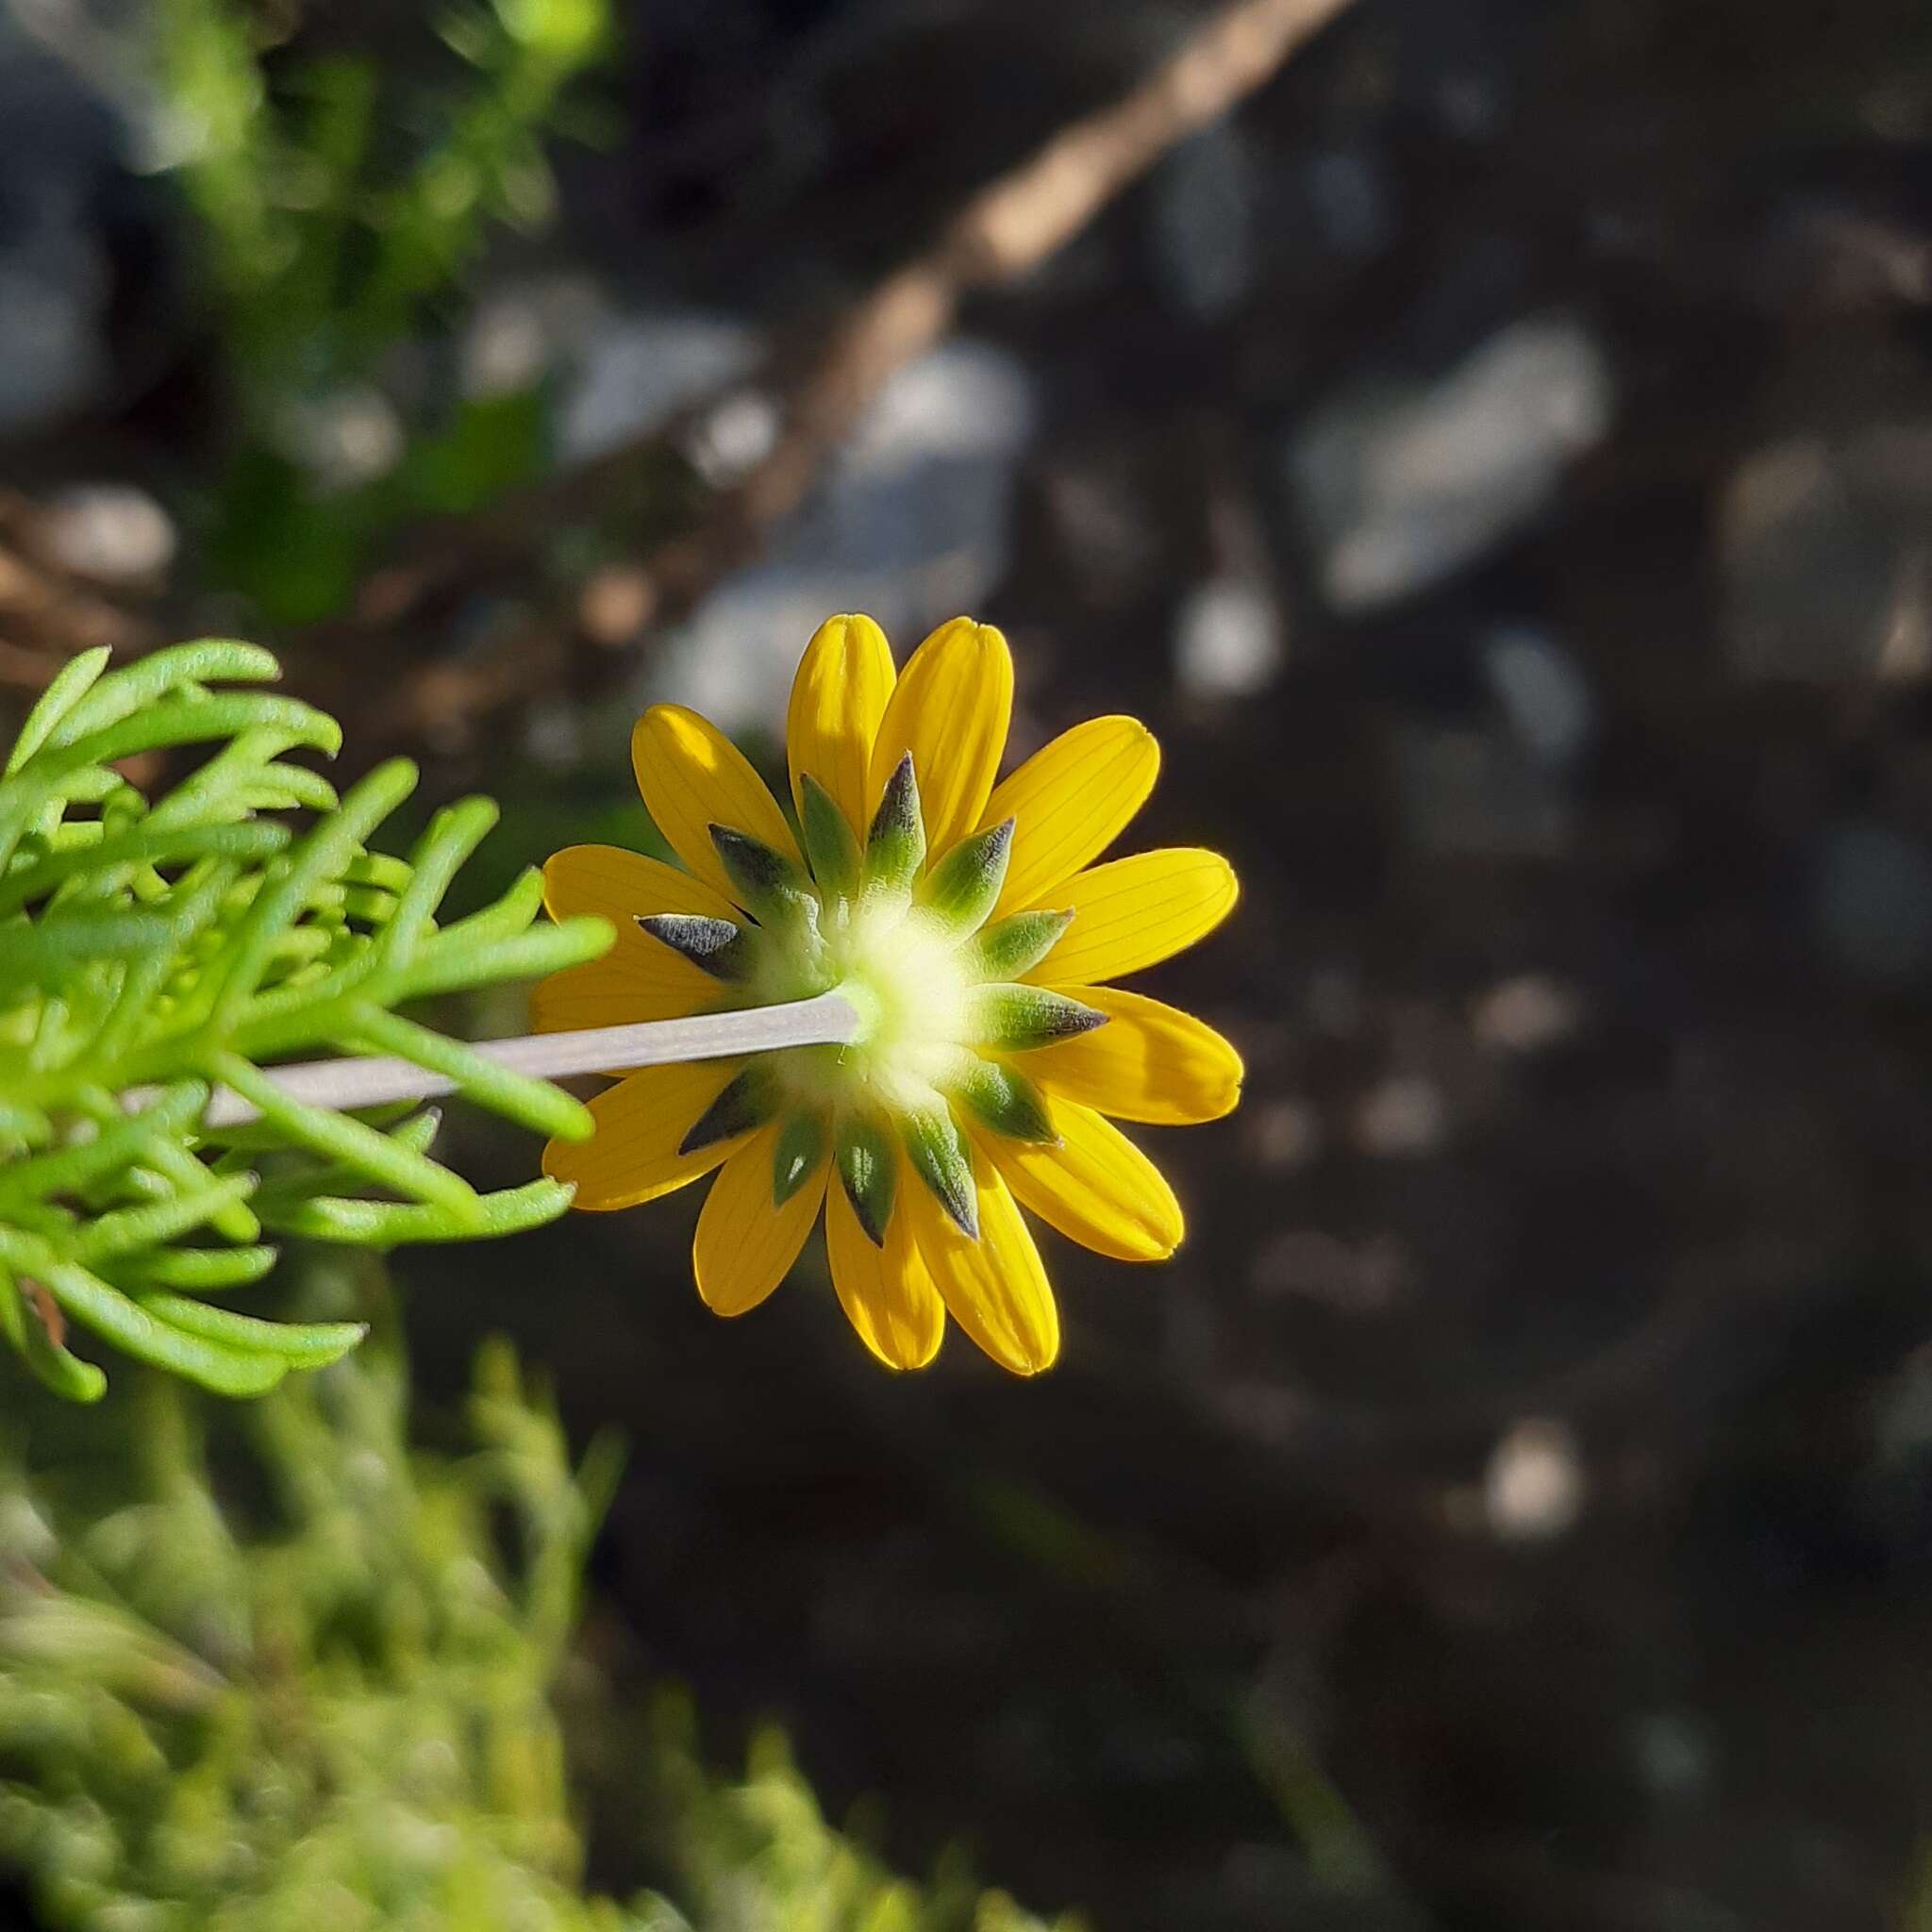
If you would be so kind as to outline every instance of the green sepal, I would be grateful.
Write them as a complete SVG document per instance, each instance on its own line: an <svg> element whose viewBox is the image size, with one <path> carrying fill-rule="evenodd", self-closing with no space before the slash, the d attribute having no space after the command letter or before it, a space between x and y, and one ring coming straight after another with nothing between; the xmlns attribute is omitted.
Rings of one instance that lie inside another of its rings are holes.
<svg viewBox="0 0 1932 1932"><path fill-rule="evenodd" d="M942 1106L905 1113L899 1120L902 1141L913 1169L941 1205L950 1219L970 1240L978 1238L977 1204L970 1154L963 1134L948 1108Z"/></svg>
<svg viewBox="0 0 1932 1932"><path fill-rule="evenodd" d="M828 1141L827 1124L823 1113L809 1112L793 1115L785 1122L774 1148L773 1194L774 1208L783 1207L817 1171L826 1156Z"/></svg>
<svg viewBox="0 0 1932 1932"><path fill-rule="evenodd" d="M1106 1023L1107 1015L1066 996L1044 989L1022 984L991 983L974 988L969 997L968 1019L971 1039L981 1045L1007 1051L1023 1051L1041 1047L1091 1030Z"/></svg>
<svg viewBox="0 0 1932 1932"><path fill-rule="evenodd" d="M921 896L926 910L950 932L962 936L978 930L997 901L1007 874L1016 821L1008 819L958 843L929 874Z"/></svg>
<svg viewBox="0 0 1932 1932"><path fill-rule="evenodd" d="M732 1079L694 1124L679 1144L679 1154L691 1154L764 1125L774 1117L782 1094L778 1082L769 1067L761 1063L749 1066Z"/></svg>
<svg viewBox="0 0 1932 1932"><path fill-rule="evenodd" d="M818 902L804 873L786 856L744 833L714 824L708 827L712 844L734 887L740 901L765 924L782 924L809 910L815 918Z"/></svg>
<svg viewBox="0 0 1932 1932"><path fill-rule="evenodd" d="M810 774L800 775L800 821L806 857L822 895L850 897L859 886L864 862L858 840L840 807Z"/></svg>
<svg viewBox="0 0 1932 1932"><path fill-rule="evenodd" d="M1008 981L1016 979L1044 959L1074 920L1072 912L1039 910L1016 913L979 930L963 951L963 961L972 977L981 980Z"/></svg>
<svg viewBox="0 0 1932 1932"><path fill-rule="evenodd" d="M636 923L641 930L713 977L728 983L742 980L750 972L752 949L746 932L732 922L685 914L637 915Z"/></svg>
<svg viewBox="0 0 1932 1932"><path fill-rule="evenodd" d="M1044 1095L1033 1081L1000 1062L976 1058L969 1072L948 1087L949 1093L978 1124L1004 1138L1035 1144L1058 1145L1061 1138L1054 1126Z"/></svg>
<svg viewBox="0 0 1932 1932"><path fill-rule="evenodd" d="M897 1179L896 1163L890 1138L874 1119L849 1114L839 1124L835 1158L840 1179L862 1230L875 1246L883 1247L895 1199Z"/></svg>
<svg viewBox="0 0 1932 1932"><path fill-rule="evenodd" d="M925 838L913 760L909 752L904 756L891 776L869 830L865 857L865 889L868 896L908 895L925 858Z"/></svg>

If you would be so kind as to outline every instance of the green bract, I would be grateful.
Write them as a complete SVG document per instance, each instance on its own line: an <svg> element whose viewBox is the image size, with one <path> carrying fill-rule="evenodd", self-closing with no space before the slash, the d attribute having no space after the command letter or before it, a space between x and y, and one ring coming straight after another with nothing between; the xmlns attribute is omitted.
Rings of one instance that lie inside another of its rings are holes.
<svg viewBox="0 0 1932 1932"><path fill-rule="evenodd" d="M475 1101L552 1136L588 1133L586 1109L551 1085L514 1074L391 1009L409 999L550 972L599 955L609 928L594 918L534 927L541 897L533 873L483 910L444 926L434 916L457 872L496 819L492 803L471 798L438 813L406 860L371 851L371 836L415 788L415 769L400 759L379 767L342 795L288 753L339 749L339 726L305 704L247 688L280 675L272 655L249 644L212 641L173 647L109 673L105 650L76 658L47 691L22 728L0 779L0 1332L49 1388L81 1401L100 1395L104 1374L64 1346L69 1324L89 1328L139 1357L225 1394L258 1394L292 1369L331 1361L360 1339L357 1324L294 1326L259 1320L201 1299L258 1281L276 1258L265 1232L379 1245L497 1234L550 1219L568 1204L568 1191L547 1180L485 1196L428 1156L434 1114L377 1124L292 1101L260 1072L265 1063L329 1050L399 1055L450 1077ZM183 746L212 751L192 774L152 800L117 766ZM250 1125L205 1130L201 1109L219 1082L260 1110Z"/></svg>

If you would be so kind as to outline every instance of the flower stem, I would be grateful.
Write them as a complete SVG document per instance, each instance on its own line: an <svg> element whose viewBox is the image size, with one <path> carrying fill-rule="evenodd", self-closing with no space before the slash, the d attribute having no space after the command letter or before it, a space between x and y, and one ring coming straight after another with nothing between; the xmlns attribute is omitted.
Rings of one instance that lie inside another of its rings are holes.
<svg viewBox="0 0 1932 1932"><path fill-rule="evenodd" d="M539 1077L555 1077L667 1063L718 1058L807 1045L848 1043L858 1034L859 1013L841 993L829 992L803 1001L701 1016L477 1042L470 1050L516 1072ZM265 1075L287 1093L307 1105L342 1111L438 1096L456 1091L459 1083L402 1058L339 1058L263 1069ZM257 1118L257 1109L226 1088L217 1088L202 1116L209 1128L239 1124Z"/></svg>

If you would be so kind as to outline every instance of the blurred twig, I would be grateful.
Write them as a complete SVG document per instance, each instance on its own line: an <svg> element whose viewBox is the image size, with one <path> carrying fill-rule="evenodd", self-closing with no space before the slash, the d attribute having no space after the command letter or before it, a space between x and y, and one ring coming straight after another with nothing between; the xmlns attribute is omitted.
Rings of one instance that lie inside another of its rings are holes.
<svg viewBox="0 0 1932 1932"><path fill-rule="evenodd" d="M967 295L1020 278L1051 257L1170 148L1225 113L1276 73L1291 53L1349 6L1351 0L1233 0L1208 18L1164 64L1121 100L1067 126L1026 160L971 199L929 247L874 286L804 358L776 357L748 386L775 405L780 425L769 451L726 487L715 491L687 528L629 565L536 597L525 618L462 657L426 663L405 656L398 640L421 626L441 599L531 573L551 538L620 494L641 466L675 448L713 404L704 405L520 498L415 543L409 561L373 577L354 614L313 634L313 676L328 681L323 697L350 717L352 737L363 743L459 744L490 715L536 694L601 680L657 624L684 610L758 550L767 532L806 497L826 458L891 375L944 337Z"/></svg>

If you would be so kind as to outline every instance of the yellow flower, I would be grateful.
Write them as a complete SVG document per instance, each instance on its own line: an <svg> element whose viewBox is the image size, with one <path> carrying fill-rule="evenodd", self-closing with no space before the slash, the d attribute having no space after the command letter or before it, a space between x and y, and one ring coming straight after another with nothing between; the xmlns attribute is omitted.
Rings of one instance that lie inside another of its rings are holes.
<svg viewBox="0 0 1932 1932"><path fill-rule="evenodd" d="M868 1348L892 1368L923 1367L939 1349L946 1312L996 1361L1021 1374L1045 1369L1059 1347L1055 1299L1021 1207L1085 1246L1127 1261L1165 1258L1183 1238L1183 1213L1163 1176L1111 1120L1170 1124L1218 1119L1237 1104L1242 1065L1229 1043L1191 1015L1110 983L1193 944L1229 914L1239 891L1226 860L1203 849L1160 850L1094 864L1147 797L1159 763L1154 738L1132 718L1100 717L1064 733L996 785L1012 703L1011 658L998 630L958 618L929 636L896 678L885 636L870 618L840 615L819 628L797 673L787 726L797 833L741 753L701 717L675 706L648 709L633 731L633 761L644 802L685 870L610 846L559 852L544 871L551 914L601 914L618 929L610 954L545 980L534 1002L540 1030L579 1029L843 993L861 1017L854 1043L635 1070L591 1103L595 1136L546 1148L545 1173L576 1185L576 1207L610 1210L647 1201L721 1167L695 1231L694 1267L701 1296L720 1315L743 1314L777 1287L824 1208L832 1283Z"/></svg>

